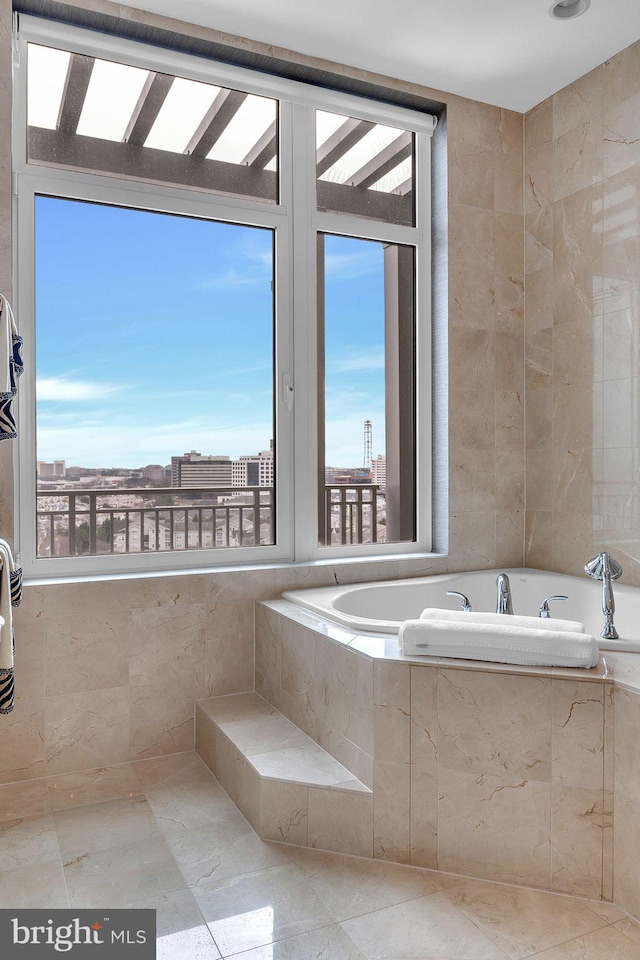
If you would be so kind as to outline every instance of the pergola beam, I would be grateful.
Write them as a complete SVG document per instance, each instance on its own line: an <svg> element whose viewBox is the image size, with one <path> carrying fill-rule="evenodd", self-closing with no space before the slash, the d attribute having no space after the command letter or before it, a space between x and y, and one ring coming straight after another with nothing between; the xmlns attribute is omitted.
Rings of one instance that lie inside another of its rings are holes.
<svg viewBox="0 0 640 960"><path fill-rule="evenodd" d="M251 149L242 161L242 165L252 166L263 168L271 160L276 156L277 144L277 125L275 120Z"/></svg>
<svg viewBox="0 0 640 960"><path fill-rule="evenodd" d="M142 145L146 140L164 103L175 78L166 74L150 73L146 81L135 109L133 113L123 139L131 145Z"/></svg>
<svg viewBox="0 0 640 960"><path fill-rule="evenodd" d="M375 183L405 159L412 155L412 134L404 131L399 137L373 157L359 170L349 178L349 183L354 186L368 187Z"/></svg>
<svg viewBox="0 0 640 960"><path fill-rule="evenodd" d="M353 146L367 134L376 125L372 122L359 120L354 118L348 118L327 140L316 152L316 174L318 179Z"/></svg>
<svg viewBox="0 0 640 960"><path fill-rule="evenodd" d="M70 59L58 122L58 130L65 134L75 134L78 124L89 84L94 63L94 57L73 53Z"/></svg>
<svg viewBox="0 0 640 960"><path fill-rule="evenodd" d="M205 158L217 141L246 98L248 94L233 90L222 89L215 99L212 105L192 137L185 152L196 158Z"/></svg>

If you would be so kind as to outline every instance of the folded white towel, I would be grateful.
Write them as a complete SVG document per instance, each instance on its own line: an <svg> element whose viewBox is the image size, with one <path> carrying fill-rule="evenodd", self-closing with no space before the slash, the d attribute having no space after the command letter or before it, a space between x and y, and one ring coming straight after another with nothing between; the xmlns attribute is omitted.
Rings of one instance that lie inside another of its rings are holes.
<svg viewBox="0 0 640 960"><path fill-rule="evenodd" d="M452 621L458 621L464 624L476 623L500 625L509 625L513 627L517 627L576 633L584 633L585 629L583 623L556 618L547 618L499 614L479 611L465 612L461 610L455 610L435 608L427 608L420 614L420 619L429 620Z"/></svg>
<svg viewBox="0 0 640 960"><path fill-rule="evenodd" d="M517 627L510 624L470 623L466 624L458 621L420 619L404 621L399 630L399 642L404 655L459 658L528 665L578 667L589 668L597 665L599 658L598 642L595 638L579 632L555 631Z"/></svg>

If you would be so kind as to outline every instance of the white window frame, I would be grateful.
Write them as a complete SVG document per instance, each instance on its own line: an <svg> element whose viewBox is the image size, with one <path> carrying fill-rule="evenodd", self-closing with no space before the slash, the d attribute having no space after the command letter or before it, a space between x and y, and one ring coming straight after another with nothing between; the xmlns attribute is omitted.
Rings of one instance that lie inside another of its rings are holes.
<svg viewBox="0 0 640 960"><path fill-rule="evenodd" d="M436 121L429 115L115 37L20 15L14 104L15 238L15 307L25 344L25 371L19 390L19 455L16 487L19 543L25 575L30 578L129 574L218 567L251 567L264 564L427 553L431 547L431 353L430 140ZM276 430L276 543L272 546L221 548L151 553L49 558L36 558L35 306L34 301L34 199L39 194L271 228L275 233L276 257L274 406ZM316 419L317 415L316 326L316 232L406 244L416 249L416 540L409 543L318 546ZM278 99L280 103L280 195L278 204L205 193L194 189L121 179L115 175L86 173L26 163L26 47L29 42L55 47ZM410 227L317 211L315 201L315 108L409 129L415 134L415 192L416 226ZM289 380L295 386L293 411L284 386Z"/></svg>

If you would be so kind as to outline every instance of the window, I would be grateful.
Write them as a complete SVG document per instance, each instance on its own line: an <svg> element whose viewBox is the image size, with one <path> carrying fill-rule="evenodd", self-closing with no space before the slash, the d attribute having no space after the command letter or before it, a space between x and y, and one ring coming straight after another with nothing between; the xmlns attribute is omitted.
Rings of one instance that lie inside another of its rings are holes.
<svg viewBox="0 0 640 960"><path fill-rule="evenodd" d="M18 178L18 312L28 354L20 401L20 545L25 568L32 576L153 569L412 552L429 549L430 491L429 272L429 146L432 117L42 21L20 18L15 161Z"/></svg>

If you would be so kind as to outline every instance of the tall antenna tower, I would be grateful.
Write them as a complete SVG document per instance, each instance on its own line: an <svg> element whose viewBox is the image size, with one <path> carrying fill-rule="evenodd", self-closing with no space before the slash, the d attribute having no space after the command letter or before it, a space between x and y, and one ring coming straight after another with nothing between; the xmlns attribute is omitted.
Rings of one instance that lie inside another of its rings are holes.
<svg viewBox="0 0 640 960"><path fill-rule="evenodd" d="M372 457L372 424L370 420L366 420L364 423L364 445L363 468L370 469Z"/></svg>

